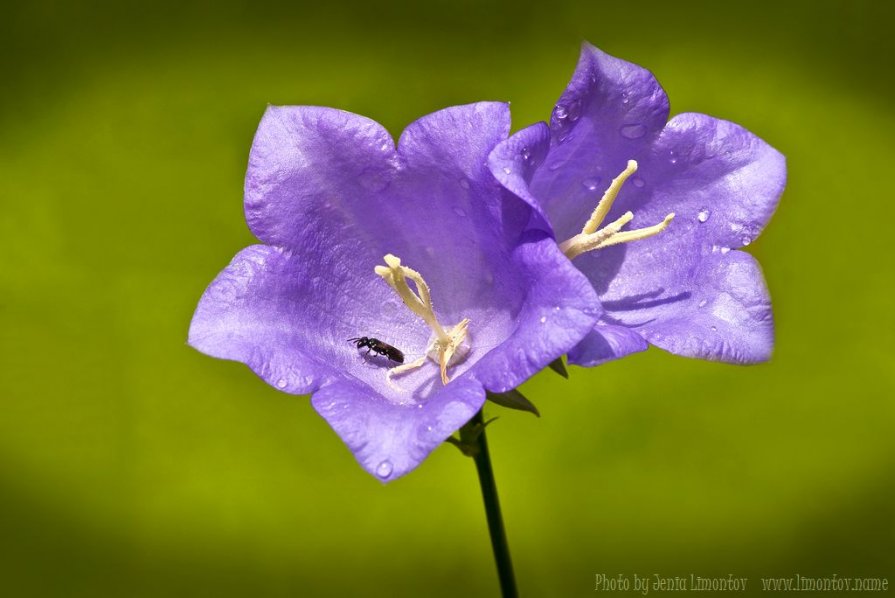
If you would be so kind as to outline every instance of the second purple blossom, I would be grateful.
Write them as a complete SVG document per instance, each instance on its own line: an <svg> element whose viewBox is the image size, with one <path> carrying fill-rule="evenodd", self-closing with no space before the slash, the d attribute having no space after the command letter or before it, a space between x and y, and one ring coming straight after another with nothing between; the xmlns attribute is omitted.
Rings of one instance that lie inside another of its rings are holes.
<svg viewBox="0 0 895 598"><path fill-rule="evenodd" d="M786 182L785 157L762 140L736 124L701 114L679 114L669 121L669 104L666 94L650 71L584 44L575 74L554 108L549 125L536 123L497 145L490 157L491 170L504 186L535 208L567 256L589 278L605 311L595 328L569 354L570 363L593 366L655 345L678 355L736 363L752 363L769 359L773 345L773 322L770 299L759 265L753 257L741 250L761 233L775 209Z"/></svg>

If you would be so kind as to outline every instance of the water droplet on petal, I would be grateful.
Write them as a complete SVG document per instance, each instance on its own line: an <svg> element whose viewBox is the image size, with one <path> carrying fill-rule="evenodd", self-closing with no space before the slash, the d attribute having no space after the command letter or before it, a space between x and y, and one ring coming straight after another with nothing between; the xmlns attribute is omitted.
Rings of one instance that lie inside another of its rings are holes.
<svg viewBox="0 0 895 598"><path fill-rule="evenodd" d="M530 159L531 155L531 153L528 147L523 147L520 153L521 158L526 161Z"/></svg>
<svg viewBox="0 0 895 598"><path fill-rule="evenodd" d="M631 180L633 185L638 188L643 188L645 184L644 180L642 178L638 176L634 176Z"/></svg>
<svg viewBox="0 0 895 598"><path fill-rule="evenodd" d="M555 171L559 169L563 166L564 162L561 160L556 160L547 167L551 171Z"/></svg>
<svg viewBox="0 0 895 598"><path fill-rule="evenodd" d="M557 105L554 111L554 115L557 119L562 120L568 117L568 113L567 108L561 105Z"/></svg>
<svg viewBox="0 0 895 598"><path fill-rule="evenodd" d="M709 219L710 215L710 211L707 209L702 209L698 214L697 218L700 223L704 223L705 222Z"/></svg>
<svg viewBox="0 0 895 598"><path fill-rule="evenodd" d="M713 331L717 331L717 327L715 326L711 326L711 330Z"/></svg>
<svg viewBox="0 0 895 598"><path fill-rule="evenodd" d="M282 378L276 382L276 386L281 389L283 389L287 386L287 382L286 379Z"/></svg>
<svg viewBox="0 0 895 598"><path fill-rule="evenodd" d="M385 460L378 465L376 469L376 475L382 478L386 478L393 472L393 467L390 461Z"/></svg>
<svg viewBox="0 0 895 598"><path fill-rule="evenodd" d="M582 182L583 186L590 191L595 191L598 189L600 181L601 181L600 177L590 178L586 179Z"/></svg>
<svg viewBox="0 0 895 598"><path fill-rule="evenodd" d="M641 138L646 134L647 130L645 126L641 124L636 123L624 125L620 128L620 134L624 137L632 140Z"/></svg>
<svg viewBox="0 0 895 598"><path fill-rule="evenodd" d="M507 174L511 174L512 172L511 168L507 167L504 167L503 170L504 173Z"/></svg>
<svg viewBox="0 0 895 598"><path fill-rule="evenodd" d="M459 185L464 189L469 189L470 185L469 181L465 178L461 178L459 181Z"/></svg>
<svg viewBox="0 0 895 598"><path fill-rule="evenodd" d="M457 215L461 217L465 217L467 212L458 206L453 207L453 212Z"/></svg>
<svg viewBox="0 0 895 598"><path fill-rule="evenodd" d="M746 236L741 239L741 241L743 246L748 246L752 241L751 237Z"/></svg>
<svg viewBox="0 0 895 598"><path fill-rule="evenodd" d="M707 305L707 301L705 298L698 303L698 307L701 308L705 307Z"/></svg>
<svg viewBox="0 0 895 598"><path fill-rule="evenodd" d="M730 248L728 247L721 247L720 252L723 254L727 254L730 250Z"/></svg>
<svg viewBox="0 0 895 598"><path fill-rule="evenodd" d="M543 324L545 324L547 320L546 316L542 316L540 319L540 323Z"/></svg>

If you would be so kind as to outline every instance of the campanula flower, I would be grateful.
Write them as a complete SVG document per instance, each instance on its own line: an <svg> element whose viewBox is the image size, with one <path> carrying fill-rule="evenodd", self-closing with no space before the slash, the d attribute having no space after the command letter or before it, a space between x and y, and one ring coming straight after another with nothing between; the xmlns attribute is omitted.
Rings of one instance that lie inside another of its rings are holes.
<svg viewBox="0 0 895 598"><path fill-rule="evenodd" d="M564 252L589 279L599 295L604 313L590 334L568 354L571 364L594 365L647 348L649 343L679 355L736 363L751 363L769 359L773 343L773 322L769 295L759 265L753 257L739 249L750 244L764 228L775 209L787 179L784 156L741 126L701 114L680 114L668 121L669 101L652 73L585 44L572 80L554 108L549 125L540 122L517 133L497 146L488 160L493 173L505 187L530 204L546 222Z"/></svg>
<svg viewBox="0 0 895 598"><path fill-rule="evenodd" d="M245 213L250 229L262 243L243 249L206 289L192 320L188 343L208 355L244 362L266 382L287 393L312 395L311 404L342 438L363 467L382 481L391 481L416 467L432 450L474 416L484 403L485 393L511 390L579 342L599 317L598 299L586 278L573 267L546 232L527 229L533 210L501 187L487 169L488 153L509 134L509 109L504 103L480 103L446 109L416 120L402 133L397 148L387 131L371 119L334 109L315 107L269 107L261 122L251 150L245 188Z"/></svg>

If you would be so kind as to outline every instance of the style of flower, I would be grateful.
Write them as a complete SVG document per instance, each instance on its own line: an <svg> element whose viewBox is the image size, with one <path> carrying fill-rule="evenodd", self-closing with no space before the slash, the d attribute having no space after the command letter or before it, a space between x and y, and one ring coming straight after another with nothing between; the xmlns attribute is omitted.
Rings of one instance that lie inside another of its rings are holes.
<svg viewBox="0 0 895 598"><path fill-rule="evenodd" d="M436 447L473 417L483 405L485 393L511 390L574 346L593 327L600 310L591 284L571 265L545 231L527 229L533 210L496 183L487 166L488 153L509 134L509 108L503 103L479 103L445 109L417 120L404 131L396 147L388 132L373 120L339 110L316 107L270 107L262 119L251 150L245 188L245 210L249 228L264 243L243 249L206 289L192 320L188 343L211 356L244 362L270 385L292 394L312 394L312 405L345 442L361 465L382 481L391 481L413 469Z"/></svg>
<svg viewBox="0 0 895 598"><path fill-rule="evenodd" d="M562 250L589 279L599 295L604 312L595 328L567 355L571 363L590 366L646 349L649 343L679 355L736 363L753 363L769 359L773 344L773 322L769 295L756 259L738 249L750 244L762 231L775 209L787 179L784 156L741 126L701 114L680 114L668 121L669 105L665 92L650 72L585 44L572 80L554 108L550 122L532 125L497 145L488 160L493 173L504 186L531 205L560 242Z"/></svg>

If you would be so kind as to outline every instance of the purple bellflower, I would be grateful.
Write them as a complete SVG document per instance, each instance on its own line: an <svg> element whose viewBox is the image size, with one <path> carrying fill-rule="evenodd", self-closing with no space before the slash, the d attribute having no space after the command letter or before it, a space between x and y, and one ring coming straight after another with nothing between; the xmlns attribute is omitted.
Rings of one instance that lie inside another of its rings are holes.
<svg viewBox="0 0 895 598"><path fill-rule="evenodd" d="M753 363L769 359L773 344L773 323L770 300L759 265L750 254L736 250L752 243L770 219L786 182L785 157L757 137L736 124L699 114L680 114L668 121L669 101L652 73L585 44L572 80L554 108L549 126L541 122L520 131L496 147L488 160L493 173L505 187L530 204L551 228L564 252L589 279L600 297L603 313L594 329L568 354L569 362L587 367L647 349L649 343L679 355L735 363Z"/></svg>
<svg viewBox="0 0 895 598"><path fill-rule="evenodd" d="M207 288L192 319L188 343L208 355L244 362L270 385L292 394L312 394L312 404L348 446L362 467L382 481L391 481L415 468L430 452L474 416L486 400L485 391L509 391L577 344L595 326L599 302L589 282L561 253L553 239L541 230L526 229L533 210L501 187L487 169L488 153L510 133L509 108L503 103L480 103L442 110L413 122L403 133L397 146L384 128L372 120L335 109L315 107L269 107L261 122L251 150L245 186L245 212L250 230L264 243L243 249Z"/></svg>

